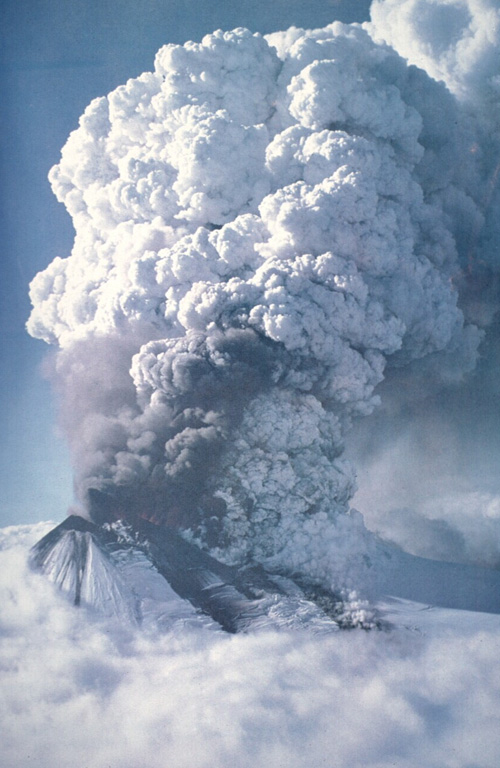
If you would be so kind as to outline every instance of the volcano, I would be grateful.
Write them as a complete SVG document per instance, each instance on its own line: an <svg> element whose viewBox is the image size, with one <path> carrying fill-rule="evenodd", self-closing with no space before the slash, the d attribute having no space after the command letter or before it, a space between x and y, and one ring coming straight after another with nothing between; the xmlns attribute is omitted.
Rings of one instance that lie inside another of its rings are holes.
<svg viewBox="0 0 500 768"><path fill-rule="evenodd" d="M142 520L134 531L120 521L98 525L76 515L72 515L42 538L31 550L31 564L50 578L75 605L85 605L104 615L113 616L140 624L144 622L145 604L152 593L156 592L157 611L161 614L164 601L173 603L173 612L176 616L193 615L209 617L220 628L233 633L261 626L306 626L314 631L330 631L364 622L366 618L347 613L342 598L312 582L292 574L270 573L256 563L239 568L222 563L182 537L176 530Z"/></svg>
<svg viewBox="0 0 500 768"><path fill-rule="evenodd" d="M383 383L401 382L389 403L402 408L444 396L473 372L498 308L496 234L498 135L485 117L495 89L465 88L471 78L446 68L446 83L412 65L384 41L383 28L335 23L319 30L296 29L264 36L242 28L205 35L201 42L162 46L151 70L89 104L49 175L54 192L73 218L75 238L71 255L56 258L31 284L30 334L58 347L52 367L74 463L77 496L92 523L68 520L36 546L32 560L79 604L102 605L143 620L147 578L131 583L131 562L186 605L232 633L258 623L305 621L317 626L377 626L377 617L367 606L384 593L444 606L492 610L494 575L405 555L378 540L351 505L357 486L356 470L344 450L353 426L379 406ZM480 70L493 66L489 46ZM491 292L476 291L479 281L492 284Z"/></svg>
<svg viewBox="0 0 500 768"><path fill-rule="evenodd" d="M257 563L249 563L242 567L230 566L209 555L172 528L141 520L134 530L120 521L98 525L76 515L71 515L42 538L31 550L31 565L47 575L75 605L83 605L102 615L111 616L136 624L161 623L167 613L170 619L187 618L233 633L273 627L305 628L314 632L329 632L358 626L368 629L390 625L382 610L376 608L377 602L397 599L408 600L430 606L481 612L500 613L500 573L492 570L428 560L406 554L376 540L374 559L368 567L374 608L369 609L368 603L349 601L343 593L336 594L319 583L286 569L270 572Z"/></svg>

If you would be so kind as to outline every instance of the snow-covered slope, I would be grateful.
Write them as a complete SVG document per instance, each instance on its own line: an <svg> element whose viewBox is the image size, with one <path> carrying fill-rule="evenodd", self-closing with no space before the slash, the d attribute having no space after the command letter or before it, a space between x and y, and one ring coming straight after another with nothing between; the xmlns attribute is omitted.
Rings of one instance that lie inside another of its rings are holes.
<svg viewBox="0 0 500 768"><path fill-rule="evenodd" d="M377 544L377 557L370 570L372 593L379 598L388 595L415 602L450 609L477 612L500 613L500 571L474 566L439 561L413 556L379 540Z"/></svg>
<svg viewBox="0 0 500 768"><path fill-rule="evenodd" d="M298 583L290 578L266 573L259 565L238 569L219 562L171 531L145 523L141 538L133 540L123 527L99 527L77 516L71 516L40 540L32 549L31 560L34 567L40 570L77 605L84 604L104 615L151 626L167 627L178 621L197 620L210 628L236 632L275 627L306 627L313 632L336 631L340 626L373 623L370 613L355 605L346 610L339 597L315 585Z"/></svg>
<svg viewBox="0 0 500 768"><path fill-rule="evenodd" d="M478 631L491 632L500 632L500 614L460 609L452 609L411 600L387 596L378 600L376 605L380 615L384 617L387 626L398 631L405 630L433 637L459 637L465 635L471 635Z"/></svg>
<svg viewBox="0 0 500 768"><path fill-rule="evenodd" d="M136 621L137 613L133 594L112 563L96 537L83 519L73 516L45 536L32 550L32 562L60 589L69 596L76 606L82 604L94 608L101 614L108 616L119 615L130 621Z"/></svg>
<svg viewBox="0 0 500 768"><path fill-rule="evenodd" d="M375 554L365 576L371 605L353 595L336 595L319 584L307 581L293 573L269 573L257 564L241 568L225 565L170 530L146 523L140 539L132 539L124 528L107 526L100 527L77 516L71 516L41 539L32 550L31 562L76 603L89 606L101 614L151 627L168 628L177 622L196 621L211 629L238 632L273 628L305 628L313 632L331 632L343 627L361 626L414 625L422 607L433 609L432 616L449 614L449 609L500 614L500 572L429 560L408 555L380 541L376 541Z"/></svg>

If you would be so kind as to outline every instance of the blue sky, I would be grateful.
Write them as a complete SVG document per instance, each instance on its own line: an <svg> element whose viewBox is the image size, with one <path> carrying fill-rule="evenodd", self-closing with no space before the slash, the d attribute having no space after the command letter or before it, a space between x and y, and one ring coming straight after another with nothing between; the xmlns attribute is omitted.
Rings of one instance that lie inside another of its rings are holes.
<svg viewBox="0 0 500 768"><path fill-rule="evenodd" d="M30 310L28 287L31 278L57 255L65 256L70 252L73 234L70 218L51 192L46 176L51 166L58 161L61 147L91 98L105 94L128 79L152 68L154 54L162 44L199 38L214 29L244 26L265 33L291 26L320 27L335 19L350 22L368 19L368 0L249 0L245 2L210 0L71 0L4 0L0 13L1 42L0 69L2 100L0 167L2 269L0 313L1 324L0 419L0 526L43 519L62 519L73 499L70 463L64 442L57 433L56 405L48 383L41 375L40 366L50 350L41 342L31 339L23 329Z"/></svg>

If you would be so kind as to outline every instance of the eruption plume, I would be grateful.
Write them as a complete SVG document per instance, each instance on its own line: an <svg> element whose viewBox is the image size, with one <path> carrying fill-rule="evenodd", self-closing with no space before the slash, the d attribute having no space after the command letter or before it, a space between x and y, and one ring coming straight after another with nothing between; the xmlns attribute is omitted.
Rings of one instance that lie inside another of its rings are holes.
<svg viewBox="0 0 500 768"><path fill-rule="evenodd" d="M71 256L57 259L32 282L29 333L59 347L53 367L75 464L77 491L95 522L144 519L183 530L230 564L253 560L282 565L346 587L370 546L361 517L348 509L356 486L354 469L343 456L344 438L354 419L371 413L378 401L376 390L387 370L420 370L427 381L458 380L474 367L481 338L499 303L495 287L479 301L474 286L497 271L491 249L496 222L486 209L485 196L496 139L477 104L492 103L493 78L486 95L468 96L473 77L458 73L458 61L442 55L429 74L448 79L451 90L407 62L380 38L392 43L390 3L376 3L371 26L335 24L316 31L293 29L265 37L240 29L208 35L200 42L166 46L157 53L154 69L90 104L50 174L54 192L73 218L76 234ZM455 5L444 3L443 12L453 14ZM480 66L491 66L491 57L484 55Z"/></svg>

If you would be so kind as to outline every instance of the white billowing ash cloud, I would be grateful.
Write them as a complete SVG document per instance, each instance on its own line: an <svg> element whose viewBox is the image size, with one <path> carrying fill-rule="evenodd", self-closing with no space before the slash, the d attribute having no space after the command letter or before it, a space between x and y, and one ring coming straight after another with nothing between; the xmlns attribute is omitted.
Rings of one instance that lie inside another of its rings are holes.
<svg viewBox="0 0 500 768"><path fill-rule="evenodd" d="M488 101L497 102L500 86L498 78L498 37L500 29L499 6L496 0L388 0L374 0L370 8L370 14L375 35L388 43L411 63L425 70L434 79L444 81L451 92L455 94L462 100L477 103Z"/></svg>
<svg viewBox="0 0 500 768"><path fill-rule="evenodd" d="M390 371L380 392L384 409L357 427L348 453L359 468L359 491L354 500L369 527L415 554L462 562L480 563L496 567L500 564L500 489L497 459L500 448L498 365L500 347L498 258L500 194L498 182L500 170L499 73L500 4L478 0L410 0L404 3L389 1L372 3L370 31L375 38L388 42L412 64L425 68L433 78L444 80L471 126L471 140L458 162L474 159L476 177L466 165L465 185L479 204L480 215L475 223L467 216L454 230L463 272L454 279L460 293L459 304L469 319L486 330L478 365L464 385L437 388L433 356L403 371ZM449 185L446 164L457 165L442 149L447 144L439 139L446 112L437 105L433 124L435 151L430 160L433 168L442 158L441 182L436 185L445 212L452 212L457 198L457 186Z"/></svg>
<svg viewBox="0 0 500 768"><path fill-rule="evenodd" d="M469 232L482 232L481 182L484 173L480 125L446 88L407 63L385 44L375 43L364 28L336 23L316 32L294 29L265 38L242 29L209 35L200 42L166 46L157 53L154 72L141 75L88 107L50 176L55 193L72 216L77 236L70 257L56 260L33 280L30 333L60 347L55 364L82 497L91 487L108 492L125 515L143 514L152 519L191 528L230 559L272 558L325 578L333 552L354 552L363 548L364 528L358 516L346 514L355 486L354 470L342 457L344 436L354 417L372 412L387 364L401 366L427 358L441 378L459 378L474 366L483 323L492 316L460 298L457 286L470 294L465 273L470 257Z"/></svg>
<svg viewBox="0 0 500 768"><path fill-rule="evenodd" d="M498 116L500 97L500 68L498 60L498 48L500 41L500 5L497 0L410 0L401 3L396 0L374 0L370 10L372 22L366 26L374 38L388 43L412 64L425 69L434 79L443 81L451 93L455 95L474 131L467 153L474 155L477 171L474 195L479 202L480 216L475 225L468 231L464 228L462 235L467 247L467 268L475 277L466 288L463 301L479 323L489 323L499 307L498 294L498 259L500 191L498 181L500 170L500 123ZM474 183L469 170L469 184ZM441 122L439 109L437 123Z"/></svg>

